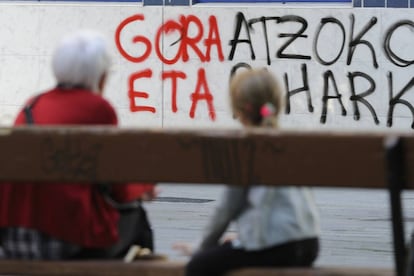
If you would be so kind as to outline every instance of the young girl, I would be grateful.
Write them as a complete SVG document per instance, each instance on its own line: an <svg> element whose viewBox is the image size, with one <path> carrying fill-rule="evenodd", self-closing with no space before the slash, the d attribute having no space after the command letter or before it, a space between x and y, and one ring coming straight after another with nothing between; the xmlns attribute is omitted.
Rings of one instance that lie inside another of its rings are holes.
<svg viewBox="0 0 414 276"><path fill-rule="evenodd" d="M319 233L317 209L311 191L307 188L291 187L254 186L250 188L244 188L229 187L225 192L221 202L213 215L204 235L199 249L192 257L187 266L186 271L186 276L216 276L223 275L230 270L244 267L265 266L311 266L318 254L318 237ZM277 128L277 123L282 104L282 97L281 92L275 79L269 71L262 69L260 70L249 70L236 74L230 84L230 94L233 113L245 127L260 127ZM232 221L237 222L238 230L238 238L220 243L222 235ZM186 248L178 246L182 250Z"/></svg>

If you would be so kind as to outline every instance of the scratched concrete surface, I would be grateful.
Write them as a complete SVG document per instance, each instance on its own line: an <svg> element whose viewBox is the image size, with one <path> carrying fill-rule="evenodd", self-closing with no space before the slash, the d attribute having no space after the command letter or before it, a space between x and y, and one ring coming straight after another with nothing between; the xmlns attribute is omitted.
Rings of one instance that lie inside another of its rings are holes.
<svg viewBox="0 0 414 276"><path fill-rule="evenodd" d="M321 265L355 266L366 267L381 267L390 268L394 266L392 252L392 242L388 199L388 195L385 191L379 190L351 189L332 189L318 188L314 190L317 202L321 215L321 252L316 264ZM159 199L146 205L155 232L156 242L155 246L158 253L167 254L172 260L187 260L171 248L172 243L179 241L195 242L200 238L203 228L214 209L224 186L218 185L181 185L162 183ZM414 192L405 192L403 195L404 213L406 224L406 236L407 240L414 227Z"/></svg>

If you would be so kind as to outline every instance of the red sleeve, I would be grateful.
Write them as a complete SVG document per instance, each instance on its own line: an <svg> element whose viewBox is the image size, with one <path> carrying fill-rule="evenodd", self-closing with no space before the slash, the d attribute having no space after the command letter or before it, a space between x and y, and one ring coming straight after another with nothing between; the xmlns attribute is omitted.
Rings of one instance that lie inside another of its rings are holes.
<svg viewBox="0 0 414 276"><path fill-rule="evenodd" d="M113 185L112 191L114 199L120 202L126 202L141 198L144 193L153 191L155 187L155 185L154 184L146 183L133 183L129 184L121 184Z"/></svg>

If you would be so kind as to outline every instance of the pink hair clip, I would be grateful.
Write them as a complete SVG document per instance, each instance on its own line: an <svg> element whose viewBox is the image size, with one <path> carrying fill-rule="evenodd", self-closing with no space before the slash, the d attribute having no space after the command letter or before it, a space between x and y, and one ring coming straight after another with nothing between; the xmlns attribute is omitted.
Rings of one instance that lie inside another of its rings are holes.
<svg viewBox="0 0 414 276"><path fill-rule="evenodd" d="M271 116L275 114L276 110L273 104L270 103L266 103L261 107L260 112L261 116L265 118L266 117Z"/></svg>

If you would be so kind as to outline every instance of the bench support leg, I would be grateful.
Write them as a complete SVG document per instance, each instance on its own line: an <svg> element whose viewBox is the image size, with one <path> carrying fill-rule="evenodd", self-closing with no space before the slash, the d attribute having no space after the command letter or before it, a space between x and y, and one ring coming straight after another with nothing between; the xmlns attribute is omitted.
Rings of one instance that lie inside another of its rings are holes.
<svg viewBox="0 0 414 276"><path fill-rule="evenodd" d="M402 218L402 212L400 192L395 191L391 191L390 198L391 196L391 208L392 220L393 240L394 248L395 264L398 276L405 276L406 249L404 239L405 235L404 230Z"/></svg>
<svg viewBox="0 0 414 276"><path fill-rule="evenodd" d="M408 253L407 263L406 270L407 268L406 274L407 276L411 276L414 275L414 231L411 235L410 245Z"/></svg>
<svg viewBox="0 0 414 276"><path fill-rule="evenodd" d="M403 149L401 140L399 140L395 143L387 148L388 183L389 187L391 213L392 223L393 239L395 263L398 276L406 276L406 260L407 254L405 244L405 239L401 197L401 192L404 186L404 162Z"/></svg>

